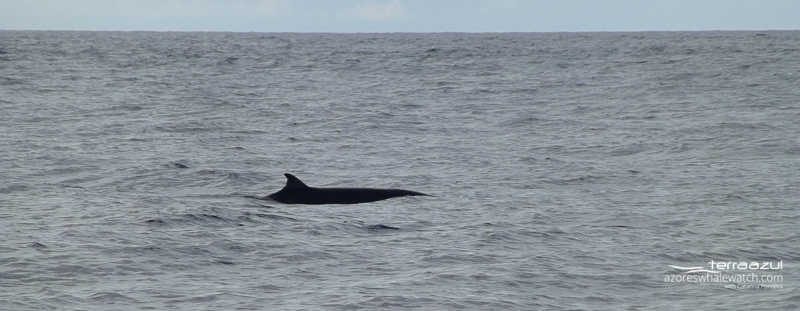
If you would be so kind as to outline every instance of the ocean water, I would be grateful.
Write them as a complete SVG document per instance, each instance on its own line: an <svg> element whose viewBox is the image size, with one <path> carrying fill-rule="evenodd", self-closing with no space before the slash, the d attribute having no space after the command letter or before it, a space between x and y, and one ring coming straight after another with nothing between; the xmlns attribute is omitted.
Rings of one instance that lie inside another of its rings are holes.
<svg viewBox="0 0 800 311"><path fill-rule="evenodd" d="M0 309L5 310L638 310L692 309L713 310L798 310L800 298L800 32L716 32L440 34L319 34L0 31ZM433 194L429 197L407 197L356 205L288 205L251 198L280 190L288 171L314 186L403 188ZM745 271L782 276L765 287L748 280L729 282L669 282L668 277L720 274L710 261L780 262L780 269ZM699 266L714 271L703 274L679 269Z"/></svg>

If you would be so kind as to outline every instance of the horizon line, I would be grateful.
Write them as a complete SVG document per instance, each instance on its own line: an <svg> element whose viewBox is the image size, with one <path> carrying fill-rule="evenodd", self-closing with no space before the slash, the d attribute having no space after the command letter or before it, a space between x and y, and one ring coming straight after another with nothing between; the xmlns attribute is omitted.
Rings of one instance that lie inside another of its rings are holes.
<svg viewBox="0 0 800 311"><path fill-rule="evenodd" d="M773 32L800 31L800 28L784 28L742 29L722 28L700 29L675 29L663 30L651 29L629 30L562 30L540 31L371 31L265 31L218 30L205 30L197 29L193 30L183 29L152 30L144 29L48 29L26 28L0 28L0 31L40 31L45 32L49 31L56 32L137 32L174 33L255 33L288 34L446 34L450 33L455 34L498 34L505 33L514 34L537 33L655 33L678 32Z"/></svg>

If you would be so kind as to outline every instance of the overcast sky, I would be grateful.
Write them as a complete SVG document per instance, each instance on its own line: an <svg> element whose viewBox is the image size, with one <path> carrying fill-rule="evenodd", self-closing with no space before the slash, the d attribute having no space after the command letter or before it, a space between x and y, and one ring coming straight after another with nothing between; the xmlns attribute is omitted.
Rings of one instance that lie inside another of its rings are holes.
<svg viewBox="0 0 800 311"><path fill-rule="evenodd" d="M26 0L0 0L0 29L80 30L187 30L254 32L523 32L677 30L741 30L800 29L800 0L295 0Z"/></svg>

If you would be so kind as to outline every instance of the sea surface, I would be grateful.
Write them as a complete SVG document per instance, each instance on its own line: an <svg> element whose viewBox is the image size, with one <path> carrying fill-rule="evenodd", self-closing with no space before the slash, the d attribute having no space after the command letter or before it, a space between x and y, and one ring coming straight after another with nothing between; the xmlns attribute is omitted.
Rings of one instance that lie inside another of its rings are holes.
<svg viewBox="0 0 800 311"><path fill-rule="evenodd" d="M347 34L0 31L0 310L798 310L800 306L800 31L736 32ZM282 189L288 171L312 186L399 188L429 193L431 197L406 197L355 205L289 205L254 198ZM731 282L674 282L678 277L731 273L709 262L781 263L765 271L738 271L782 277L765 285L744 279Z"/></svg>

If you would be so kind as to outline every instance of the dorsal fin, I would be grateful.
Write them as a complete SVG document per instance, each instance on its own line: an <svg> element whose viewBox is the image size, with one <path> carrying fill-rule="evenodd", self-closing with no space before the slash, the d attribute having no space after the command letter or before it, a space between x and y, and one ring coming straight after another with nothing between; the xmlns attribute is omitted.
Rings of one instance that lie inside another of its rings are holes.
<svg viewBox="0 0 800 311"><path fill-rule="evenodd" d="M287 180L286 184L284 188L289 189L295 189L310 188L305 184L298 178L291 174L287 173L284 174L287 179Z"/></svg>

